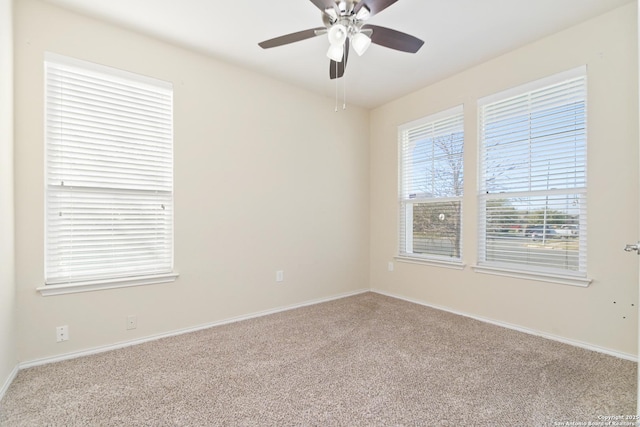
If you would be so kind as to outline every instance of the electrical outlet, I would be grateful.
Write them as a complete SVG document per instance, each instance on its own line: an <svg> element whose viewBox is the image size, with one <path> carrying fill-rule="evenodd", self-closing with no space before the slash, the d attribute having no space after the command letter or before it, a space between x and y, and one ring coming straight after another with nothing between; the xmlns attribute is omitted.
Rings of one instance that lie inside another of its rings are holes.
<svg viewBox="0 0 640 427"><path fill-rule="evenodd" d="M137 316L135 315L128 315L126 319L126 328L127 330L136 329L137 327Z"/></svg>
<svg viewBox="0 0 640 427"><path fill-rule="evenodd" d="M68 327L69 326L65 325L64 326L60 326L56 327L56 338L57 342L60 342L69 340L69 332Z"/></svg>
<svg viewBox="0 0 640 427"><path fill-rule="evenodd" d="M276 282L283 282L284 280L284 274L283 270L279 270L277 271L276 272Z"/></svg>

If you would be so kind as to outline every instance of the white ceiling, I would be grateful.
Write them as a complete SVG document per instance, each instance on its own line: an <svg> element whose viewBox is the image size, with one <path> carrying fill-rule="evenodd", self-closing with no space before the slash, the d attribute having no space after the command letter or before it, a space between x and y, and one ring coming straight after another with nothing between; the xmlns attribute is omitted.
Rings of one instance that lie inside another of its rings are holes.
<svg viewBox="0 0 640 427"><path fill-rule="evenodd" d="M392 28L416 36L426 42L418 54L409 54L374 45L360 58L352 50L345 75L347 103L370 108L375 107L520 46L561 30L635 0L401 0L371 18L368 23ZM51 3L208 54L218 59L240 65L325 95L333 97L336 89L334 81L329 80L329 61L325 54L329 44L324 36L266 50L259 48L258 42L289 33L322 26L321 13L309 0L214 0L45 0Z"/></svg>

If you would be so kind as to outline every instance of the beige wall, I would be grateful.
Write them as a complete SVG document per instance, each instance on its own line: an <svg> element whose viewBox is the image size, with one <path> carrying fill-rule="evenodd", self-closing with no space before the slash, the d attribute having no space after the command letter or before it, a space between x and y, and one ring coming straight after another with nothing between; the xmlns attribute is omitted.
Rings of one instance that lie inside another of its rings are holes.
<svg viewBox="0 0 640 427"><path fill-rule="evenodd" d="M371 235L371 256L370 275L372 288L418 301L631 355L637 354L638 257L622 252L626 242L634 242L638 235L638 106L636 2L595 19L511 52L374 110L371 114ZM477 263L477 99L493 93L579 66L588 65L588 276L594 280L590 287L585 288L476 273L470 267ZM466 268L462 271L396 262L394 272L386 271L397 250L397 125L461 104L465 106L465 187L463 227L463 258Z"/></svg>
<svg viewBox="0 0 640 427"><path fill-rule="evenodd" d="M14 261L14 237L13 174L13 59L12 8L12 0L0 0L0 397L5 384L18 364L16 348Z"/></svg>
<svg viewBox="0 0 640 427"><path fill-rule="evenodd" d="M335 114L332 99L321 97L233 66L35 1L21 0L16 5L15 37L16 85L16 275L19 312L19 357L24 362L153 335L368 288L368 139L368 111L353 107ZM46 50L169 81L174 84L175 118L175 266L181 277L175 283L47 297L35 292L43 283L43 55ZM70 325L70 341L55 343L55 326ZM125 316L138 315L138 328L125 331ZM275 283L275 271L284 270L284 283Z"/></svg>

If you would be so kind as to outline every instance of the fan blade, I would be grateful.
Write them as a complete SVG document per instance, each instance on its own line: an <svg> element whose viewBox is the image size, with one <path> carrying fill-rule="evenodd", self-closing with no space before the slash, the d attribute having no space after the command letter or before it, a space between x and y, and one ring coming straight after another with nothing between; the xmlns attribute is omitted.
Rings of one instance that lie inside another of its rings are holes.
<svg viewBox="0 0 640 427"><path fill-rule="evenodd" d="M382 11L393 4L399 0L361 0L356 6L354 10L356 14L361 8L365 6L369 11L368 18Z"/></svg>
<svg viewBox="0 0 640 427"><path fill-rule="evenodd" d="M334 9L337 13L336 2L333 0L311 0L312 3L323 12L327 9Z"/></svg>
<svg viewBox="0 0 640 427"><path fill-rule="evenodd" d="M330 62L330 79L340 78L343 77L346 67L348 58L349 50L349 39L346 39L344 47L343 60L339 63L332 60Z"/></svg>
<svg viewBox="0 0 640 427"><path fill-rule="evenodd" d="M271 39L258 43L261 48L266 49L288 44L291 43L296 42L315 37L320 34L317 32L326 32L326 27L319 27L285 35Z"/></svg>
<svg viewBox="0 0 640 427"><path fill-rule="evenodd" d="M373 25L367 25L362 26L363 29L369 29L374 30L370 38L373 43L389 48L410 53L416 53L421 48L424 43L422 40L408 34L384 27Z"/></svg>

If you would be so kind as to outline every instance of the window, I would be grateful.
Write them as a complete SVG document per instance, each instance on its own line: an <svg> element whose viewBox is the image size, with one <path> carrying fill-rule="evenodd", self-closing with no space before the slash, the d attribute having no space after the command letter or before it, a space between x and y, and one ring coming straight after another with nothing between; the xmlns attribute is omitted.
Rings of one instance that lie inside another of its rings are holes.
<svg viewBox="0 0 640 427"><path fill-rule="evenodd" d="M46 100L45 104L46 170L46 232L45 285L94 283L108 281L123 282L131 278L172 276L173 264L173 171L172 86L167 83L121 71L48 53L45 59Z"/></svg>
<svg viewBox="0 0 640 427"><path fill-rule="evenodd" d="M400 226L399 237L400 247L399 256L439 261L450 261L459 262L461 258L461 223L463 184L463 146L464 142L463 119L463 110L460 106L399 127L400 165Z"/></svg>
<svg viewBox="0 0 640 427"><path fill-rule="evenodd" d="M480 222L479 263L485 265L553 275L586 275L586 69L582 67L545 80L479 101L480 123L480 189L479 200Z"/></svg>

